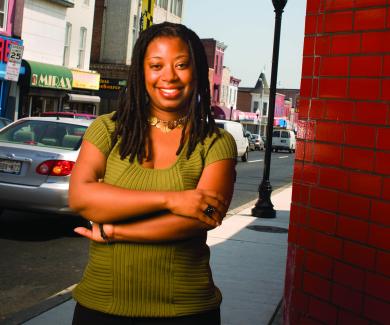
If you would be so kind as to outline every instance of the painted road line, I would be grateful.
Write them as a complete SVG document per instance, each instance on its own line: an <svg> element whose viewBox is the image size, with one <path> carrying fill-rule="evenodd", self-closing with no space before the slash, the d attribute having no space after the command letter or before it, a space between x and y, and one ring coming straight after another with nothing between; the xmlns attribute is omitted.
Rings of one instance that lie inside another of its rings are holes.
<svg viewBox="0 0 390 325"><path fill-rule="evenodd" d="M291 156L281 156L277 158L280 158L278 159L288 158Z"/></svg>
<svg viewBox="0 0 390 325"><path fill-rule="evenodd" d="M263 159L259 159L259 160L248 161L248 163L260 162L264 160Z"/></svg>

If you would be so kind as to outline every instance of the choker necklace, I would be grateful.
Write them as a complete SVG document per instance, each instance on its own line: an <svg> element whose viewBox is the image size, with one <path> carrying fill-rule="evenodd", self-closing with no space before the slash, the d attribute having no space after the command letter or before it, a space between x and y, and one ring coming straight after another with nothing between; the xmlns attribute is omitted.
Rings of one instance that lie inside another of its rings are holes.
<svg viewBox="0 0 390 325"><path fill-rule="evenodd" d="M149 125L153 126L160 129L163 133L167 133L175 129L176 128L183 128L184 125L187 119L187 117L185 116L180 118L176 120L167 121L161 120L154 116L150 116L148 119Z"/></svg>

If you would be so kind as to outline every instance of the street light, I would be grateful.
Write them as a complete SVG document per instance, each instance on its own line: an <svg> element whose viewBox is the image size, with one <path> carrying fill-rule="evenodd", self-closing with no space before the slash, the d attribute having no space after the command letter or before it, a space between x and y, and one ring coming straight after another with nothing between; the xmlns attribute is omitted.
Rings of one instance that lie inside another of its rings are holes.
<svg viewBox="0 0 390 325"><path fill-rule="evenodd" d="M273 207L271 200L272 187L269 180L272 146L272 139L274 116L276 92L279 51L280 39L281 23L283 10L288 0L272 0L275 11L275 23L274 36L273 53L271 75L270 100L267 129L266 130L266 144L264 164L263 177L261 184L259 186L259 198L252 210L252 215L261 218L276 218L276 212Z"/></svg>

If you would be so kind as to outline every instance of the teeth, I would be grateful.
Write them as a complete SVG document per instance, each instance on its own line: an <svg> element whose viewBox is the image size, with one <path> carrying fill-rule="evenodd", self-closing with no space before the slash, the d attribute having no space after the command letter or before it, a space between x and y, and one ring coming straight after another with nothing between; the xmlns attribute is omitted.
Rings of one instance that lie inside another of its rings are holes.
<svg viewBox="0 0 390 325"><path fill-rule="evenodd" d="M166 93L170 93L169 94L173 93L177 91L177 89L162 89L160 90Z"/></svg>

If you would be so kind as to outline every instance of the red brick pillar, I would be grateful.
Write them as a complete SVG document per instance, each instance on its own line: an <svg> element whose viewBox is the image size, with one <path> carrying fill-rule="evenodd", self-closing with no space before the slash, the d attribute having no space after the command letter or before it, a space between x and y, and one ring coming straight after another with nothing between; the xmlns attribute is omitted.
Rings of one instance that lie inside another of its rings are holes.
<svg viewBox="0 0 390 325"><path fill-rule="evenodd" d="M284 302L284 312L285 324L390 324L390 81L390 0L307 0L307 7L299 115L299 127L294 176Z"/></svg>

